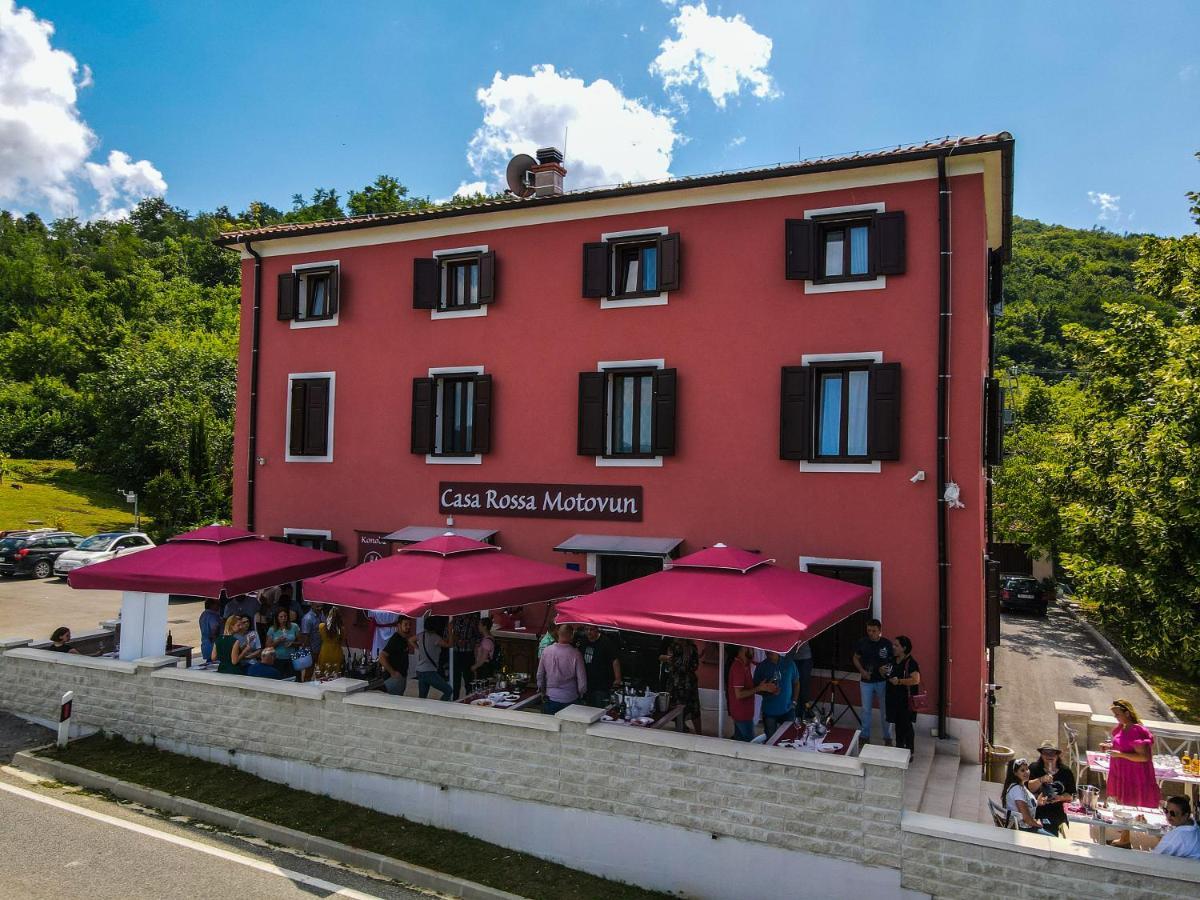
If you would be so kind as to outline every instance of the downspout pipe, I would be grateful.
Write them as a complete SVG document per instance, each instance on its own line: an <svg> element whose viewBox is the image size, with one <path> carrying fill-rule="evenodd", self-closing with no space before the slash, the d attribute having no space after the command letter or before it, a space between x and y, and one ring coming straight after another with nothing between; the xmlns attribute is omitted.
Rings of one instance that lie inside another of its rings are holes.
<svg viewBox="0 0 1200 900"><path fill-rule="evenodd" d="M262 258L247 239L242 246L254 260L252 292L251 341L249 391L246 490L246 529L251 532L255 530L256 497L258 390L261 306Z"/></svg>
<svg viewBox="0 0 1200 900"><path fill-rule="evenodd" d="M938 154L937 159L939 245L939 305L936 470L938 597L938 683L937 734L939 739L947 737L949 653L949 622L947 521L948 507L943 495L948 479L948 432L949 350L951 315L950 292L951 263L950 194L946 172L946 154Z"/></svg>
<svg viewBox="0 0 1200 900"><path fill-rule="evenodd" d="M990 259L992 270L989 274L989 289L987 299L988 348L987 371L989 377L994 376L996 363L995 350L995 331L997 307L1003 296L1004 258L1000 250L993 250ZM989 458L985 465L985 537L988 560L994 543L994 500L993 467ZM987 690L987 722L986 737L989 745L994 744L995 736L995 689L990 686ZM995 647L987 647L987 676L989 686L996 684ZM988 573L985 568L985 584Z"/></svg>

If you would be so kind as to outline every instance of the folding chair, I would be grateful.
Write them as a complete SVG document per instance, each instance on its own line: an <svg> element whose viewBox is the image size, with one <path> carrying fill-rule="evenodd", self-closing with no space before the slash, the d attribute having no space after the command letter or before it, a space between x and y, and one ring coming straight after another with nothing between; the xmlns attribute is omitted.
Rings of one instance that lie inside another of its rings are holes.
<svg viewBox="0 0 1200 900"><path fill-rule="evenodd" d="M992 800L988 799L988 806L992 816L994 824L998 827L1004 829L1016 829L1016 823L1010 811L1002 807Z"/></svg>

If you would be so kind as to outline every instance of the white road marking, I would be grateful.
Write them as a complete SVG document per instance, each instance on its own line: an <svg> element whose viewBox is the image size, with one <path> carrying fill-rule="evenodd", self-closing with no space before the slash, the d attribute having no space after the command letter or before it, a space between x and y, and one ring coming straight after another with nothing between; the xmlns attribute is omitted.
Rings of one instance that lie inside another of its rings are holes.
<svg viewBox="0 0 1200 900"><path fill-rule="evenodd" d="M0 790L88 818L235 863L353 900L380 900L380 898L347 887L223 849L157 830L68 803L11 785L0 783Z"/></svg>
<svg viewBox="0 0 1200 900"><path fill-rule="evenodd" d="M0 767L0 772L20 779L32 784L40 784L41 782L51 780L40 776L36 775L14 767L5 765Z"/></svg>

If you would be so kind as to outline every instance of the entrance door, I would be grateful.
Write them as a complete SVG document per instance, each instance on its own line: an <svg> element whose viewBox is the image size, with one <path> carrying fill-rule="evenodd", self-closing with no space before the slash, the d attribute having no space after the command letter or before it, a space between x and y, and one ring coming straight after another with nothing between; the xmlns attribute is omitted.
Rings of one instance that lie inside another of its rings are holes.
<svg viewBox="0 0 1200 900"><path fill-rule="evenodd" d="M664 563L660 557L598 555L599 568L598 581L600 589L611 587L650 574L662 571Z"/></svg>
<svg viewBox="0 0 1200 900"><path fill-rule="evenodd" d="M659 688L660 674L659 657L662 645L662 637L627 631L619 631L618 636L622 676L646 683L654 689ZM663 571L663 561L661 557L598 555L598 582L600 590L641 577Z"/></svg>

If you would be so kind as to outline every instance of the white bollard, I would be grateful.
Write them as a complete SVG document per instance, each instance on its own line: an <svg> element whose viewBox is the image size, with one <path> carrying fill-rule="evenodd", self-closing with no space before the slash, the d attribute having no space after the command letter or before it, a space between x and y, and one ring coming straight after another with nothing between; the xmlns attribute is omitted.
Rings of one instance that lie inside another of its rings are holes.
<svg viewBox="0 0 1200 900"><path fill-rule="evenodd" d="M73 691L69 691L63 694L60 710L60 719L58 727L57 742L57 747L61 749L67 746L69 733L70 719L72 713Z"/></svg>

